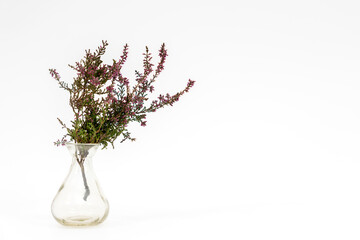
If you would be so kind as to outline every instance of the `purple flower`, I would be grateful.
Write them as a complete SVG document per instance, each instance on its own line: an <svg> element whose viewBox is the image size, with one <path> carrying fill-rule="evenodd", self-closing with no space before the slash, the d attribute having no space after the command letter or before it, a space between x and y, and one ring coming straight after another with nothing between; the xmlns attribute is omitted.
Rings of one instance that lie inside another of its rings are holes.
<svg viewBox="0 0 360 240"><path fill-rule="evenodd" d="M64 136L61 140L57 140L55 143L54 141L54 145L58 146L63 145L61 146L66 146L64 145L68 142L67 141Z"/></svg>
<svg viewBox="0 0 360 240"><path fill-rule="evenodd" d="M106 87L107 91L109 92L113 92L114 88L113 84L112 86L111 84L110 86Z"/></svg>
<svg viewBox="0 0 360 240"><path fill-rule="evenodd" d="M55 79L59 81L61 77L60 76L58 72L54 69L49 69L50 75Z"/></svg>
<svg viewBox="0 0 360 240"><path fill-rule="evenodd" d="M95 86L101 85L100 84L100 82L98 78L92 77L90 80L91 83Z"/></svg>

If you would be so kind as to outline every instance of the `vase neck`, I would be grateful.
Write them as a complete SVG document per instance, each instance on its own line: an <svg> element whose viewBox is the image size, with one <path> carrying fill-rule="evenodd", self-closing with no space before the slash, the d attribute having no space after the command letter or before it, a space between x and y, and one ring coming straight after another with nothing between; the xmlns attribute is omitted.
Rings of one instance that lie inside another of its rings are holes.
<svg viewBox="0 0 360 240"><path fill-rule="evenodd" d="M79 161L83 161L86 159L90 159L93 157L97 150L99 146L99 144L86 144L70 143L66 145L69 151L69 153Z"/></svg>

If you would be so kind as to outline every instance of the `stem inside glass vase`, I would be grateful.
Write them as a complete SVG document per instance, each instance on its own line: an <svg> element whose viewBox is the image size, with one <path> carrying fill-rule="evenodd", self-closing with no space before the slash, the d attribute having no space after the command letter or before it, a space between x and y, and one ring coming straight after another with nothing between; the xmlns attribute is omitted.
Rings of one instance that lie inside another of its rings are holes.
<svg viewBox="0 0 360 240"><path fill-rule="evenodd" d="M86 202L89 195L90 195L90 191L89 186L88 186L86 177L85 173L84 164L85 160L89 153L87 149L81 149L79 154L78 152L78 149L76 149L76 154L75 152L76 159L81 169L82 176L85 189L85 191L83 199L84 199Z"/></svg>

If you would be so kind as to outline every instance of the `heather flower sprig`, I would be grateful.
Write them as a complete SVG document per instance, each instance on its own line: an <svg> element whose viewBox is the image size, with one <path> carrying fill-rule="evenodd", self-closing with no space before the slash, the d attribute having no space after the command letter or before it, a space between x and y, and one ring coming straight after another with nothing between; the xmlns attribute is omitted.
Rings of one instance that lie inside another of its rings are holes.
<svg viewBox="0 0 360 240"><path fill-rule="evenodd" d="M58 120L62 126L67 132L63 138L55 142L55 145L63 145L68 141L65 137L70 137L70 141L75 141L75 143L100 143L105 149L110 144L114 147L113 143L118 137L122 137L121 142L128 140L135 140L131 135L127 128L130 122L139 122L141 126L146 126L146 119L147 113L154 112L158 109L168 105L172 106L179 98L193 86L195 81L189 80L187 86L181 91L173 95L168 94L160 95L147 106L145 102L149 101L148 94L154 91L154 83L163 70L167 55L167 51L163 43L158 53L160 60L155 69L152 60L152 56L147 46L144 54L143 65L143 72L135 71L135 85L131 87L129 79L122 75L121 70L127 59L128 53L128 44L124 46L122 54L118 60L113 60L112 64L104 64L101 59L104 54L108 45L107 41L103 41L101 46L93 53L89 50L85 51L85 57L74 65L68 65L77 72L73 82L70 86L66 83L62 81L60 76L55 69L49 69L51 76L57 81L61 88L65 89L70 95L70 100L69 102L74 114L74 118L71 122L71 127L67 127L59 118Z"/></svg>

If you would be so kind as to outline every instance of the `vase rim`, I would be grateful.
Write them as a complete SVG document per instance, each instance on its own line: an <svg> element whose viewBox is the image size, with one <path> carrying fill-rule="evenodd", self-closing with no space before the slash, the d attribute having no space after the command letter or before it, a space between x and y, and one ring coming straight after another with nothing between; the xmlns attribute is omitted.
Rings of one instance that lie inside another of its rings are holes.
<svg viewBox="0 0 360 240"><path fill-rule="evenodd" d="M89 145L96 146L101 144L99 143L68 143L70 142L66 143L66 145Z"/></svg>

